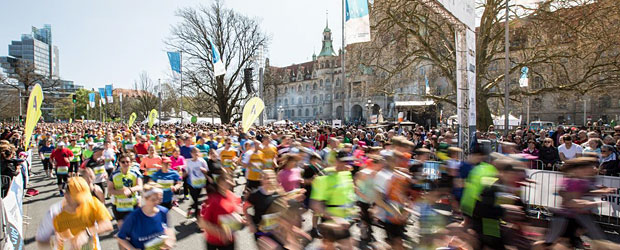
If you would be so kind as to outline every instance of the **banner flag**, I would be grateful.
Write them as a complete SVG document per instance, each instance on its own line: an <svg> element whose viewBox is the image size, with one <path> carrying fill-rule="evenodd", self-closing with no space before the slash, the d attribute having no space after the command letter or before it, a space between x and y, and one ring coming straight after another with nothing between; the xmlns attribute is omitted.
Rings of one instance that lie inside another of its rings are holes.
<svg viewBox="0 0 620 250"><path fill-rule="evenodd" d="M107 103L113 103L113 85L105 85L106 95L107 99Z"/></svg>
<svg viewBox="0 0 620 250"><path fill-rule="evenodd" d="M105 98L106 100L105 95L105 89L103 88L99 88L100 99L101 103L105 105L106 103Z"/></svg>
<svg viewBox="0 0 620 250"><path fill-rule="evenodd" d="M243 110L242 121L242 125L244 133L247 133L249 129L254 122L259 116L264 109L264 103L261 99L257 97L253 97L246 103Z"/></svg>
<svg viewBox="0 0 620 250"><path fill-rule="evenodd" d="M167 52L170 64L172 70L178 73L181 73L181 59L180 52Z"/></svg>
<svg viewBox="0 0 620 250"><path fill-rule="evenodd" d="M212 59L214 74L214 76L224 75L226 73L226 69L224 64L217 50L217 49L211 40L210 41L212 53Z"/></svg>
<svg viewBox="0 0 620 250"><path fill-rule="evenodd" d="M152 109L149 114L148 121L148 125L150 129L153 125L155 121L158 117L158 113L156 109Z"/></svg>
<svg viewBox="0 0 620 250"><path fill-rule="evenodd" d="M136 113L134 111L130 116L128 122L128 127L131 127L135 121L137 117Z"/></svg>
<svg viewBox="0 0 620 250"><path fill-rule="evenodd" d="M528 87L529 83L528 75L529 71L529 68L525 66L521 68L521 76L519 80L520 87Z"/></svg>
<svg viewBox="0 0 620 250"><path fill-rule="evenodd" d="M88 94L89 102L90 109L91 108L95 108L96 103L95 99L96 101L96 94L91 92L91 93Z"/></svg>
<svg viewBox="0 0 620 250"><path fill-rule="evenodd" d="M346 0L346 8L345 35L345 40L346 44L351 44L356 43L367 42L371 41L370 32L370 26L368 4L367 0Z"/></svg>
<svg viewBox="0 0 620 250"><path fill-rule="evenodd" d="M27 150L30 145L30 140L32 136L33 131L40 118L42 113L40 109L43 99L43 95L41 87L38 83L33 88L30 94L28 101L28 105L26 119L24 134L24 146Z"/></svg>
<svg viewBox="0 0 620 250"><path fill-rule="evenodd" d="M430 95L431 93L430 84L429 86L429 81L426 75L425 76L425 93L426 95Z"/></svg>

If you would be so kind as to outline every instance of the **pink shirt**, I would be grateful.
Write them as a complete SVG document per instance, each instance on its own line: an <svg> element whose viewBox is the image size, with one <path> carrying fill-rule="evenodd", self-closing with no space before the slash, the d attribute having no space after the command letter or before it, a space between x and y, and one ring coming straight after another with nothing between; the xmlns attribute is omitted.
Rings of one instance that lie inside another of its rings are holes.
<svg viewBox="0 0 620 250"><path fill-rule="evenodd" d="M302 180L301 175L301 169L296 167L293 167L295 168L281 170L278 174L278 180L286 192L288 192L295 189L300 187L301 181Z"/></svg>
<svg viewBox="0 0 620 250"><path fill-rule="evenodd" d="M179 155L178 158L173 157L175 156L170 157L171 161L170 165L171 169L178 171L180 171L178 166L182 166L186 165L185 160L185 159L183 156Z"/></svg>

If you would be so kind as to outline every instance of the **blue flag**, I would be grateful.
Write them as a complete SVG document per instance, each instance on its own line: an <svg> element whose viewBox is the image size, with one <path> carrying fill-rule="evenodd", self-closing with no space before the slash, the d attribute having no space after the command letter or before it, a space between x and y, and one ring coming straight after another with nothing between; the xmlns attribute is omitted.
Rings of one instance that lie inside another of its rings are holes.
<svg viewBox="0 0 620 250"><path fill-rule="evenodd" d="M113 103L113 86L111 85L105 85L106 96L107 98L107 103Z"/></svg>
<svg viewBox="0 0 620 250"><path fill-rule="evenodd" d="M100 102L104 104L106 103L105 98L105 89L103 88L98 88L100 95Z"/></svg>
<svg viewBox="0 0 620 250"><path fill-rule="evenodd" d="M214 76L224 75L226 72L225 66L217 49L211 40L210 41L212 53L212 59L214 74Z"/></svg>
<svg viewBox="0 0 620 250"><path fill-rule="evenodd" d="M346 44L350 44L363 42L367 42L371 40L370 35L370 26L368 5L367 0L346 0L346 11L345 34L345 38Z"/></svg>
<svg viewBox="0 0 620 250"><path fill-rule="evenodd" d="M181 57L180 52L167 52L167 53L171 67L172 70L178 73L181 73Z"/></svg>
<svg viewBox="0 0 620 250"><path fill-rule="evenodd" d="M89 102L90 108L94 108L95 106L95 93L92 93L92 92L88 94L89 100Z"/></svg>

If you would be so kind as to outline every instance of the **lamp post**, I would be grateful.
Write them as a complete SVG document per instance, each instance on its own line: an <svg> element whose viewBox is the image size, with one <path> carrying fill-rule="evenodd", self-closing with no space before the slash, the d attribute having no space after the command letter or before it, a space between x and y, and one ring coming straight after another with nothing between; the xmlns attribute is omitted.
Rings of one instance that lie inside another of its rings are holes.
<svg viewBox="0 0 620 250"><path fill-rule="evenodd" d="M372 102L369 98L366 103L365 106L367 110L367 124L370 124L370 118L371 114Z"/></svg>
<svg viewBox="0 0 620 250"><path fill-rule="evenodd" d="M284 110L282 106L279 106L278 109L278 120L282 120L283 118L283 114Z"/></svg>

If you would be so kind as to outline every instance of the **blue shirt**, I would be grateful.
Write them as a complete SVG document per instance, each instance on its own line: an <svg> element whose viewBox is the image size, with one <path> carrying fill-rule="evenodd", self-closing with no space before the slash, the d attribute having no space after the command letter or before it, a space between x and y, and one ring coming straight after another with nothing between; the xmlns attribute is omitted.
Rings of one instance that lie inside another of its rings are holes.
<svg viewBox="0 0 620 250"><path fill-rule="evenodd" d="M206 143L209 147L210 149L217 150L217 145L218 143L214 141L207 141Z"/></svg>
<svg viewBox="0 0 620 250"><path fill-rule="evenodd" d="M159 212L152 217L147 216L139 207L126 216L123 224L117 235L118 237L129 241L133 247L140 249L145 249L145 243L158 238L159 236L164 235L164 230L168 227L167 222L167 217L168 209L158 205Z"/></svg>
<svg viewBox="0 0 620 250"><path fill-rule="evenodd" d="M180 147L180 155L187 159L191 159L192 158L191 151L194 146L186 146L184 145Z"/></svg>
<svg viewBox="0 0 620 250"><path fill-rule="evenodd" d="M169 172L165 173L160 170L159 170L153 174L152 174L150 178L155 182L161 185L163 190L164 190L162 202L170 202L172 201L173 193L169 185L173 185L177 182L181 180L181 178L178 172L174 170L170 169Z"/></svg>
<svg viewBox="0 0 620 250"><path fill-rule="evenodd" d="M45 146L42 146L39 150L40 153L52 153L53 149L54 151L54 146L51 145L48 147L44 145Z"/></svg>

